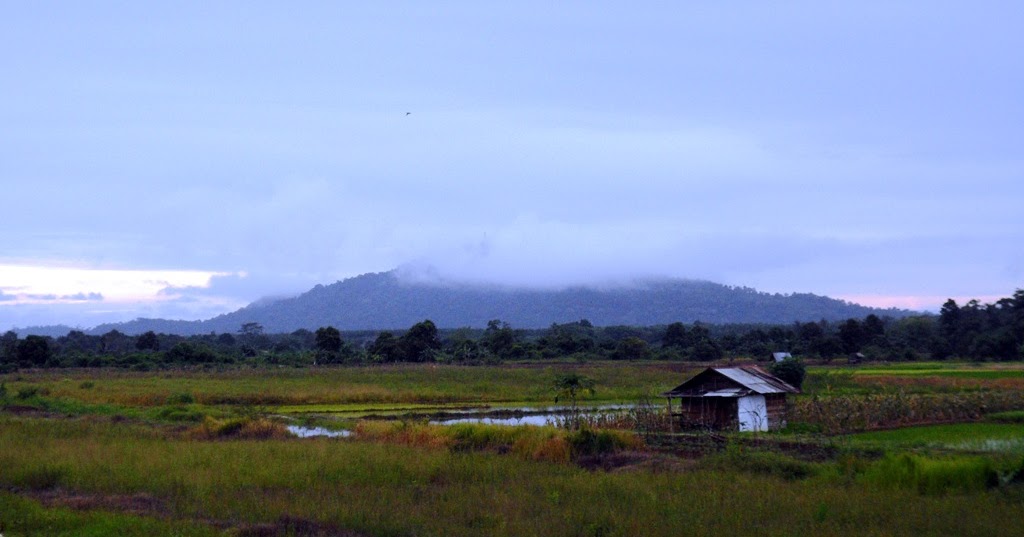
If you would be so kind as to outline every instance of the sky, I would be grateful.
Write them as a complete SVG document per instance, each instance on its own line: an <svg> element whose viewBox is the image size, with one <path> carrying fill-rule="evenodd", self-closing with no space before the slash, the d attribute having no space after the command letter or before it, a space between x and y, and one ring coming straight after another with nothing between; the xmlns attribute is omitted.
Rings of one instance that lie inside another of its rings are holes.
<svg viewBox="0 0 1024 537"><path fill-rule="evenodd" d="M141 317L200 319L231 311L262 297L287 296L359 274L395 269L449 280L549 287L624 282L643 277L696 278L780 293L809 292L877 306L935 310L947 299L993 301L1024 286L1024 9L1016 1L794 2L526 2L159 2L0 2L0 329L57 323L83 327Z"/></svg>

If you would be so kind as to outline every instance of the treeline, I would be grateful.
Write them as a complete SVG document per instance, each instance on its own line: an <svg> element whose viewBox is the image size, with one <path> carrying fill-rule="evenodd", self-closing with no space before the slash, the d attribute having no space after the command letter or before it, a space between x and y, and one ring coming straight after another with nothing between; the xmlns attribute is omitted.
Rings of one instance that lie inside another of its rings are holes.
<svg viewBox="0 0 1024 537"><path fill-rule="evenodd" d="M1011 297L984 306L973 300L962 306L947 300L938 316L919 316L896 319L872 315L835 323L826 321L775 325L713 325L676 323L645 327L621 326L596 327L586 320L552 325L546 329L519 330L500 320L491 320L485 329L468 328L439 330L431 320L420 321L404 331L341 331L329 325L313 331L302 329L285 334L267 334L259 323L247 322L235 333L182 336L149 332L133 337L114 330L94 336L76 330L57 338L33 335L21 338L11 330L0 337L0 371L37 367L118 367L138 369L215 364L280 365L295 366L401 362L486 363L529 359L714 361L725 358L767 359L775 352L787 352L804 359L832 360L856 355L857 359L896 361L932 359L1024 360L1024 290L1019 290Z"/></svg>

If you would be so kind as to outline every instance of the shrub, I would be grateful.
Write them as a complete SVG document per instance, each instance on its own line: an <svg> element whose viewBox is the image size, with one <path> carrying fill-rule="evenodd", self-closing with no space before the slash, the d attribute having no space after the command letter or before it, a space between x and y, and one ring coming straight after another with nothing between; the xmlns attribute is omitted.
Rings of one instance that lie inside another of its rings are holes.
<svg viewBox="0 0 1024 537"><path fill-rule="evenodd" d="M642 447L642 442L633 434L621 431L605 430L594 430L584 426L578 430L568 433L567 438L571 453L575 459L582 456L601 455L631 449L638 449Z"/></svg>
<svg viewBox="0 0 1024 537"><path fill-rule="evenodd" d="M156 411L155 418L163 421L180 422L199 422L206 416L202 412L181 406L170 406L163 407Z"/></svg>
<svg viewBox="0 0 1024 537"><path fill-rule="evenodd" d="M39 466L26 468L15 474L12 481L15 486L23 487L32 490L45 490L54 488L60 485L67 476L68 472L66 468L45 463Z"/></svg>
<svg viewBox="0 0 1024 537"><path fill-rule="evenodd" d="M289 438L291 434L284 425L265 418L241 418L226 420L218 420L207 416L200 425L189 431L188 436L193 439L202 440L231 439L278 439Z"/></svg>
<svg viewBox="0 0 1024 537"><path fill-rule="evenodd" d="M180 405L191 404L195 402L193 394L181 392L172 394L167 398L167 404L172 405Z"/></svg>
<svg viewBox="0 0 1024 537"><path fill-rule="evenodd" d="M1024 424L1024 410L1020 410L1018 411L1010 411L993 413L987 416L989 420L1001 423L1009 423Z"/></svg>
<svg viewBox="0 0 1024 537"><path fill-rule="evenodd" d="M817 472L817 468L814 464L795 459L778 452L761 450L749 450L731 443L724 452L709 457L704 463L716 469L725 470L736 470L756 474L773 476L788 480L796 480L814 476Z"/></svg>
<svg viewBox="0 0 1024 537"><path fill-rule="evenodd" d="M49 394L49 390L35 386L26 386L28 387L19 388L16 395L16 399L24 400L39 396L44 396Z"/></svg>
<svg viewBox="0 0 1024 537"><path fill-rule="evenodd" d="M788 358L780 362L773 363L770 367L771 373L785 382L799 389L802 385L806 374L806 366L800 359Z"/></svg>

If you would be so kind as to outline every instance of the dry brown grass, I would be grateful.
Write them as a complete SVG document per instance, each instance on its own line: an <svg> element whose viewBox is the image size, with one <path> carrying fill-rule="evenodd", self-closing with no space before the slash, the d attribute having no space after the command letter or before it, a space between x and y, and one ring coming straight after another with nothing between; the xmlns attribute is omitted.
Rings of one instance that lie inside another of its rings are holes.
<svg viewBox="0 0 1024 537"><path fill-rule="evenodd" d="M220 420L207 416L202 423L195 427L186 431L185 436L190 439L197 440L242 439L258 440L281 439L293 436L283 424L264 418L239 418L224 420Z"/></svg>

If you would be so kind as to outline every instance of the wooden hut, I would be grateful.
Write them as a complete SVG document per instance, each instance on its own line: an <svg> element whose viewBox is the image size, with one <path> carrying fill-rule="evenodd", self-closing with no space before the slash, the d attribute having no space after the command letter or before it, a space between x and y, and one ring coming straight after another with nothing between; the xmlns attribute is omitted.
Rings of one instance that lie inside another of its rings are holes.
<svg viewBox="0 0 1024 537"><path fill-rule="evenodd" d="M799 393L799 390L756 366L746 366L731 368L708 368L675 388L663 394L668 400L668 412L680 418L684 425L744 431L763 431L779 429L785 426L786 393ZM674 398L679 400L678 406L673 404Z"/></svg>

